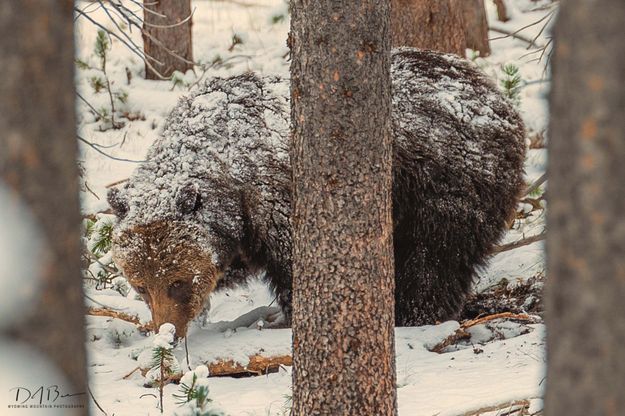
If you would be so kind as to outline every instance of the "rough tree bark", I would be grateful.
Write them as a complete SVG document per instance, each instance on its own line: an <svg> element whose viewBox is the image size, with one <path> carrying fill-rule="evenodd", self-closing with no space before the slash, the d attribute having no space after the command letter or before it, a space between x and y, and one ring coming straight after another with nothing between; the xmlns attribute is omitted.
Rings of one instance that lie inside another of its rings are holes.
<svg viewBox="0 0 625 416"><path fill-rule="evenodd" d="M401 46L409 46L446 52L455 53L461 56L465 55L466 42L463 18L463 8L460 2L466 0L392 0L391 14L392 18L392 45L396 47Z"/></svg>
<svg viewBox="0 0 625 416"><path fill-rule="evenodd" d="M161 79L161 77L170 78L174 71L179 71L183 73L193 68L192 33L191 0L144 0L144 32L143 37L145 54L159 62L149 61L160 74L155 73L151 68L145 65L146 79Z"/></svg>
<svg viewBox="0 0 625 416"><path fill-rule="evenodd" d="M621 33L625 24L625 3L621 0L570 0L562 3L555 34L556 44L553 62L553 82L551 100L548 233L547 342L548 364L546 398L546 415L620 415L625 407L625 257L625 227L622 219L625 208L625 117L625 85L622 80L625 69L625 44Z"/></svg>
<svg viewBox="0 0 625 416"><path fill-rule="evenodd" d="M291 39L293 61L291 66L293 139L291 155L294 173L293 260L294 291L293 296L293 415L396 415L394 348L394 276L391 211L390 60L389 1L366 0L351 2L293 0L292 4Z"/></svg>
<svg viewBox="0 0 625 416"><path fill-rule="evenodd" d="M466 47L480 52L480 56L484 57L490 55L491 51L488 38L488 23L484 0L464 0L461 4L463 11L463 17L465 29Z"/></svg>
<svg viewBox="0 0 625 416"><path fill-rule="evenodd" d="M84 344L84 307L80 266L80 225L78 169L76 164L77 146L75 130L73 4L72 0L42 0L36 1L4 0L0 9L0 65L3 69L0 86L0 181L18 198L27 204L39 226L45 249L42 258L34 258L29 261L43 261L40 281L41 291L36 302L26 306L27 312L19 324L8 330L11 337L34 346L42 352L63 371L75 390L63 393L86 393L86 360ZM87 408L76 410L86 414ZM14 380L17 387L20 380Z"/></svg>

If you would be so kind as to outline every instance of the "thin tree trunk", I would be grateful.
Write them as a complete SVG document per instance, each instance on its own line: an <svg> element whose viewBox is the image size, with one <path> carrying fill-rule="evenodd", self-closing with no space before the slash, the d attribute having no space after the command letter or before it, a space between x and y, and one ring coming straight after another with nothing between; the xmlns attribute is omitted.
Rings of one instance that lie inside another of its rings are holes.
<svg viewBox="0 0 625 416"><path fill-rule="evenodd" d="M484 57L490 55L491 51L488 38L488 23L484 0L465 0L462 2L463 12L463 17L465 28L466 45L467 47L480 52L480 56Z"/></svg>
<svg viewBox="0 0 625 416"><path fill-rule="evenodd" d="M169 78L175 70L184 73L189 69L193 69L192 33L191 0L144 0L144 32L143 37L145 54L159 62L151 61L152 66L159 72L162 77ZM160 79L161 77L146 65L145 70L147 79Z"/></svg>
<svg viewBox="0 0 625 416"><path fill-rule="evenodd" d="M294 359L293 382L293 415L396 415L394 348L394 283L391 210L391 158L390 113L391 109L389 3L371 0L337 3L332 0L309 1L293 0L291 26L293 59L291 68L293 137L292 162L294 171L293 258L293 339Z"/></svg>
<svg viewBox="0 0 625 416"><path fill-rule="evenodd" d="M391 14L392 18L392 43L393 47L407 46L453 53L463 56L465 55L466 41L463 18L463 8L460 2L466 0L392 0Z"/></svg>
<svg viewBox="0 0 625 416"><path fill-rule="evenodd" d="M551 103L548 233L547 342L548 361L546 400L546 415L621 415L625 408L625 251L625 227L622 220L625 207L625 85L622 80L625 69L625 45L622 34L625 23L625 3L621 0L598 0L593 2L569 0L562 3L555 34L556 44L553 62L553 81Z"/></svg>
<svg viewBox="0 0 625 416"><path fill-rule="evenodd" d="M496 7L497 12L498 20L502 22L506 22L510 19L509 18L507 14L507 10L505 5L504 0L493 0Z"/></svg>
<svg viewBox="0 0 625 416"><path fill-rule="evenodd" d="M29 344L48 357L74 386L60 393L86 393L86 365L84 327L84 306L80 265L80 224L78 170L76 162L77 144L75 131L73 1L43 0L38 1L4 0L0 8L0 65L3 69L0 87L0 180L13 194L14 198L26 204L38 225L44 251L41 257L25 259L30 262L40 262L39 292L34 301L24 306L25 311L19 323L14 323L7 333L12 339ZM81 402L87 395L73 397L72 403ZM86 414L88 409L82 408L71 414ZM11 380L20 387L20 380Z"/></svg>

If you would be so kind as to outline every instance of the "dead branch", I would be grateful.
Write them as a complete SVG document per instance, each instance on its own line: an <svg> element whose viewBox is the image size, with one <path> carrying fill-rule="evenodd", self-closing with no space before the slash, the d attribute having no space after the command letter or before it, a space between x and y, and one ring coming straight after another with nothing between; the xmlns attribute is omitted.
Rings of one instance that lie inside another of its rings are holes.
<svg viewBox="0 0 625 416"><path fill-rule="evenodd" d="M99 316L110 317L118 319L135 324L141 332L146 332L152 330L152 323L150 322L146 324L141 324L138 316L116 311L106 308L99 308L89 307L86 314L93 316Z"/></svg>
<svg viewBox="0 0 625 416"><path fill-rule="evenodd" d="M95 398L95 397L90 387L88 387L88 391L91 398L99 410L106 416L108 416L107 412L104 410Z"/></svg>
<svg viewBox="0 0 625 416"><path fill-rule="evenodd" d="M128 178L124 178L126 179L122 179L109 184L104 187L107 189L113 187L126 182L130 179Z"/></svg>
<svg viewBox="0 0 625 416"><path fill-rule="evenodd" d="M547 181L547 173L545 173L542 175L527 188L523 196L524 197L526 197L533 192L539 188L543 183Z"/></svg>
<svg viewBox="0 0 625 416"><path fill-rule="evenodd" d="M497 254L503 252L508 251L540 241L545 240L547 234L545 230L542 233L529 237L524 238L515 242L499 245L494 246L491 251L491 254Z"/></svg>
<svg viewBox="0 0 625 416"><path fill-rule="evenodd" d="M471 334L466 330L469 328L492 320L501 319L518 320L535 322L536 318L526 314L518 314L510 312L501 313L490 315L463 322L457 330L433 347L428 350L440 354L446 349L446 348L463 340L468 340L471 338Z"/></svg>
<svg viewBox="0 0 625 416"><path fill-rule="evenodd" d="M140 370L140 367L138 366L135 368L127 374L126 375L121 378L123 379L127 379L138 370Z"/></svg>
<svg viewBox="0 0 625 416"><path fill-rule="evenodd" d="M453 345L460 341L470 339L471 337L470 333L467 332L461 327L452 334L434 346L429 351L441 354L447 346Z"/></svg>
<svg viewBox="0 0 625 416"><path fill-rule="evenodd" d="M104 152L97 147L97 145L77 135L77 139L82 142L86 144L93 149L99 153L111 159L118 161L136 163L142 163L146 161L144 160L134 160L116 157Z"/></svg>
<svg viewBox="0 0 625 416"><path fill-rule="evenodd" d="M489 39L489 41L504 39L510 37L520 40L527 43L531 46L538 48L542 48L541 46L537 45L530 39L526 37L515 32L511 32L500 28L489 27L489 31L492 31L506 36L501 36Z"/></svg>
<svg viewBox="0 0 625 416"><path fill-rule="evenodd" d="M516 415L520 416L526 414L525 411L529 408L530 404L529 400L519 400L515 401L503 403L496 405L484 407L476 410L465 412L460 416L478 416L488 412L501 411L501 412L496 413L500 416L511 416Z"/></svg>
<svg viewBox="0 0 625 416"><path fill-rule="evenodd" d="M86 190L90 193L98 200L100 200L100 198L88 185L87 181L84 181L84 185Z"/></svg>
<svg viewBox="0 0 625 416"><path fill-rule="evenodd" d="M471 327L490 321L498 319L520 320L527 321L534 321L537 319L527 314L518 314L510 312L501 313L490 315L464 322L461 326L461 329L465 330Z"/></svg>

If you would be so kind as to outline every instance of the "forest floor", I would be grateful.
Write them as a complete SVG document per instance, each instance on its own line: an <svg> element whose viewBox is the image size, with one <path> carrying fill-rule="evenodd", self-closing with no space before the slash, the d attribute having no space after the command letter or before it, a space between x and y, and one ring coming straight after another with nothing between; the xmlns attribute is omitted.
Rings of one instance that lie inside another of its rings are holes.
<svg viewBox="0 0 625 416"><path fill-rule="evenodd" d="M542 320L541 292L544 279L543 242L536 242L497 254L482 272L460 322L450 321L439 325L396 329L397 372L399 413L403 416L516 415L541 414L545 367L545 329ZM116 38L107 54L106 78L100 68L100 60L94 53L98 29L84 17L77 17L77 88L82 98L78 104L79 136L96 147L82 143L80 160L83 171L83 213L87 216L107 210L106 186L128 178L157 136L171 107L197 82L210 76L227 76L248 71L289 76L286 40L289 26L287 4L280 0L198 1L193 1L194 59L210 68L179 75L176 81L149 81L142 79L143 62ZM542 30L545 23L551 25L554 8L551 1L516 0L507 2L510 22L498 22L492 2L486 1L491 28L493 55L475 60L498 84L511 79L502 66L513 64L519 69L518 105L527 126L529 151L526 163L526 180L530 185L544 173L547 155L544 145L548 116L549 71L547 67L549 36L549 29ZM101 409L91 400L92 414L125 415L159 415L157 388L144 387L145 379L136 369L139 353L152 347L153 336L142 335L136 324L107 316L87 316L90 388ZM273 299L267 288L256 279L248 286L213 295L211 308L203 323L193 322L188 335L189 364L182 344L173 350L183 368L209 362L231 360L246 363L251 355L288 356L291 351L290 329L257 329L254 320L238 319L249 311L271 304ZM252 377L217 377L209 379L210 396L215 406L230 415L280 415L289 413L291 367L281 364L270 374ZM112 288L86 282L87 306L114 310L137 316L142 323L150 320L149 311L132 290L124 296ZM541 196L544 185L519 205L517 218L502 245L544 232L545 203ZM118 30L97 3L77 2L77 6L110 30ZM171 383L164 388L164 415L183 414L172 396L180 387ZM119 129L112 129L110 97L100 84L108 78L116 106L115 121L125 124ZM471 320L506 311L499 319ZM140 35L135 29L130 35L140 45ZM522 28L515 36L506 36L497 31L512 33Z"/></svg>

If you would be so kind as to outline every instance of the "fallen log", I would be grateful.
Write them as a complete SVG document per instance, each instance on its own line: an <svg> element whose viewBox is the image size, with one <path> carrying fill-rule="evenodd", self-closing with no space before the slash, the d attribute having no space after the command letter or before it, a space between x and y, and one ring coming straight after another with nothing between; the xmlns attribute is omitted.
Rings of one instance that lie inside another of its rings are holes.
<svg viewBox="0 0 625 416"><path fill-rule="evenodd" d="M205 363L209 370L209 377L230 377L237 378L259 376L278 372L281 366L292 366L293 363L291 355L269 356L264 356L256 354L249 357L249 361L244 365L231 359L226 359ZM151 368L134 368L130 373L123 377L125 379L129 378L137 369L140 369L141 373L144 377ZM176 383L180 380L181 374L165 380L166 384L172 382Z"/></svg>
<svg viewBox="0 0 625 416"><path fill-rule="evenodd" d="M504 312L477 318L472 320L466 321L460 325L460 327L452 334L445 338L445 339L428 350L439 354L443 353L447 347L455 344L460 341L470 339L471 336L467 329L474 326L490 321L498 319L504 319L522 321L528 321L532 323L536 322L537 318L527 314L518 314L510 312Z"/></svg>
<svg viewBox="0 0 625 416"><path fill-rule="evenodd" d="M209 370L209 377L243 377L263 375L278 372L281 366L292 366L293 363L291 355L285 355L265 357L259 354L256 354L249 357L249 361L246 365L230 360L218 361L206 364Z"/></svg>

